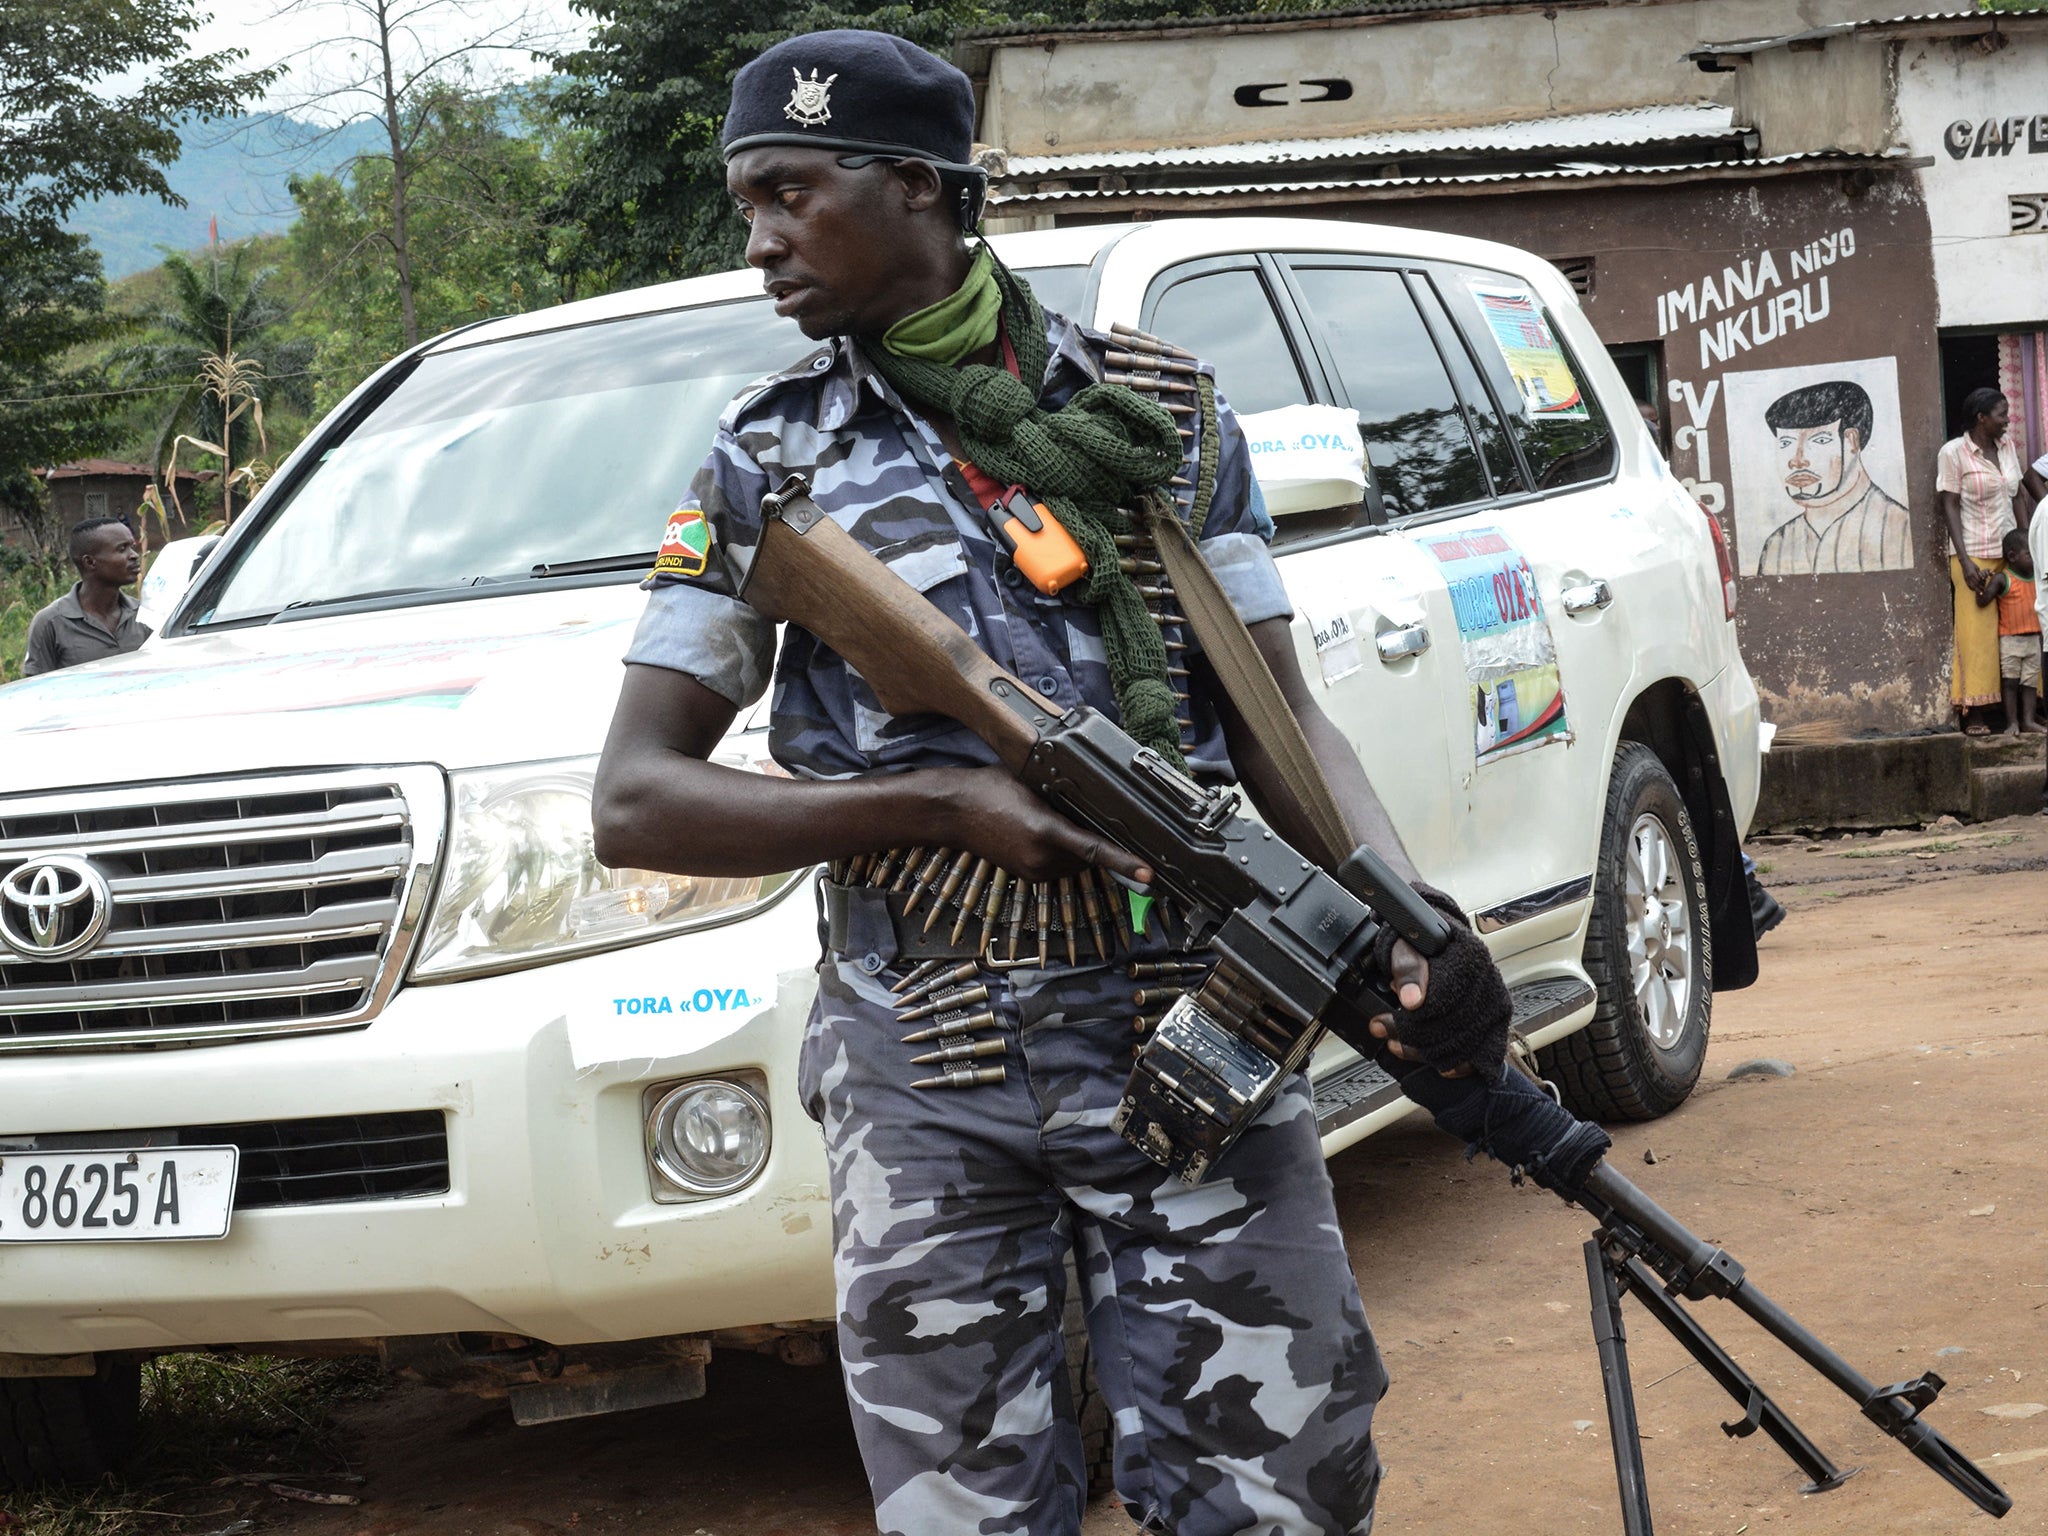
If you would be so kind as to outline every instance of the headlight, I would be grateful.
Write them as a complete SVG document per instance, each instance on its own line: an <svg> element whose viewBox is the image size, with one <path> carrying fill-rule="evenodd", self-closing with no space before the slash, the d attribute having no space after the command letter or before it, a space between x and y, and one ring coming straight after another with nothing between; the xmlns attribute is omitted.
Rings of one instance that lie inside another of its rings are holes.
<svg viewBox="0 0 2048 1536"><path fill-rule="evenodd" d="M414 981L430 981L528 966L736 919L770 902L797 877L792 873L744 877L695 877L602 866L593 853L591 800L596 759L588 758L451 774L453 809L446 868L411 975Z"/></svg>
<svg viewBox="0 0 2048 1536"><path fill-rule="evenodd" d="M708 1078L674 1087L658 1099L648 1116L649 1154L660 1176L681 1190L699 1197L732 1193L752 1179L766 1162L770 1148L769 1112L758 1094L737 1082Z"/></svg>

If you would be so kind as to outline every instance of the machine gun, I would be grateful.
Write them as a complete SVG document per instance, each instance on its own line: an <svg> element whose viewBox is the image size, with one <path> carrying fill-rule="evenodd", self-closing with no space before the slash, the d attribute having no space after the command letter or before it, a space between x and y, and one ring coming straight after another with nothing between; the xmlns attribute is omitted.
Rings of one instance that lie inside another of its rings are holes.
<svg viewBox="0 0 2048 1536"><path fill-rule="evenodd" d="M1383 1066L1443 1129L1584 1209L1600 1224L1585 1253L1626 1536L1650 1536L1652 1527L1618 1300L1632 1293L1745 1410L1725 1431L1735 1437L1763 1429L1823 1492L1853 1475L1835 1467L1680 1303L1726 1298L1859 1404L1863 1413L1981 1509L2002 1517L2012 1500L1921 1416L1945 1385L1937 1374L1878 1388L1746 1280L1741 1264L1689 1231L1600 1157L1612 1143L1516 1069L1452 1079L1393 1057L1365 1028L1370 1017L1398 1010L1374 956L1388 925L1427 956L1441 953L1452 935L1447 921L1363 846L1327 872L1240 811L1236 794L1199 786L1091 708L1063 710L996 665L965 633L828 519L794 476L763 500L764 526L741 595L760 612L805 627L860 671L891 715L944 714L973 730L1010 771L1066 814L1140 857L1186 914L1190 940L1215 950L1220 963L1198 992L1181 998L1150 1035L1125 1088L1115 1125L1141 1152L1198 1184L1309 1053L1325 1028Z"/></svg>

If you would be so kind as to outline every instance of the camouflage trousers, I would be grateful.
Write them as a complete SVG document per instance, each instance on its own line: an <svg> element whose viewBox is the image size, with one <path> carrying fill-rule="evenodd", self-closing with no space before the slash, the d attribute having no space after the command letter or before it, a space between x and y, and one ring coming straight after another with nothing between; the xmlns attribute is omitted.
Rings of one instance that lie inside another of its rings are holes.
<svg viewBox="0 0 2048 1536"><path fill-rule="evenodd" d="M803 1100L826 1134L831 1173L840 1346L852 1416L883 1532L911 1536L1066 1536L1079 1530L1087 1482L1068 1386L1062 1318L1069 1246L1082 1273L1091 1348L1116 1435L1116 1490L1145 1530L1188 1536L1369 1532L1380 1471L1369 1428L1387 1381L1342 1244L1305 1080L1290 1084L1202 1187L1185 1188L1109 1128L1133 1052L1131 982L1118 967L984 973L1005 1052L1005 1081L966 1089L912 1089L919 1076L887 988L902 969L827 956L801 1057Z"/></svg>

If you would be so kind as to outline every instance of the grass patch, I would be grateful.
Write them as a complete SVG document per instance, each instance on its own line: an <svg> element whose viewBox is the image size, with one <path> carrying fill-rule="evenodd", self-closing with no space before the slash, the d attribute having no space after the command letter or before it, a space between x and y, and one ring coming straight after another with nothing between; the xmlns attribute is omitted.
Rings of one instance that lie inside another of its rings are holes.
<svg viewBox="0 0 2048 1536"><path fill-rule="evenodd" d="M208 1536L277 1506L277 1498L247 1478L306 1484L322 1491L352 1491L353 1484L333 1478L350 1470L336 1418L346 1404L376 1396L384 1382L372 1359L286 1360L241 1356L180 1355L163 1357L143 1367L140 1452L125 1474L89 1488L49 1489L30 1492L0 1490L0 1506L22 1526L21 1536Z"/></svg>

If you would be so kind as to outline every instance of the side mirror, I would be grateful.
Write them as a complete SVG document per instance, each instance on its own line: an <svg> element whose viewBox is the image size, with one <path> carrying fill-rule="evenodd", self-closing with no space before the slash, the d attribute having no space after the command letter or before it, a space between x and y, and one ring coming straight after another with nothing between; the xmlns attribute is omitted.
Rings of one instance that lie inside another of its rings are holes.
<svg viewBox="0 0 2048 1536"><path fill-rule="evenodd" d="M220 541L219 534L171 541L161 548L152 560L140 586L138 619L154 631L159 630L190 586L207 557Z"/></svg>

